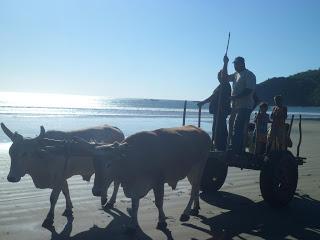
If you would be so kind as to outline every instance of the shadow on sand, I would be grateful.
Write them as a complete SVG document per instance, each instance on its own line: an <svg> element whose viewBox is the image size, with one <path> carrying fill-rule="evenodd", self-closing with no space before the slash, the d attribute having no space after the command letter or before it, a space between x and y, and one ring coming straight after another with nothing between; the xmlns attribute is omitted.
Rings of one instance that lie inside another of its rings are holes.
<svg viewBox="0 0 320 240"><path fill-rule="evenodd" d="M274 209L270 207L263 201L256 203L242 196L224 192L219 192L213 195L201 195L201 198L208 203L230 211L221 214L210 218L198 215L202 222L210 227L210 231L188 223L183 224L183 225L208 233L213 237L208 239L231 239L236 236L241 239L246 239L248 235L259 237L263 239L286 239L290 236L299 239L306 239L311 240L316 239L320 239L320 223L319 219L320 213L320 202L306 195L296 195L288 207L281 209Z"/></svg>
<svg viewBox="0 0 320 240"><path fill-rule="evenodd" d="M320 223L319 219L320 213L320 201L313 199L307 195L296 195L288 207L281 209L274 209L270 207L264 202L255 202L242 196L225 192L218 192L213 195L201 195L202 200L217 207L228 210L226 212L208 218L202 215L198 216L202 223L209 226L210 230L188 223L183 223L184 226L192 228L198 231L202 231L212 236L208 239L219 239L224 240L236 237L239 239L247 239L247 236L256 237L263 239L288 239L288 237L292 237L296 239L306 239L311 240L316 239L320 239ZM114 218L105 228L101 228L94 226L88 230L70 237L72 230L73 219L69 219L61 233L57 233L53 226L50 230L52 234L52 240L60 240L69 239L73 240L106 239L112 239L131 240L135 239L144 240L152 239L140 229L135 234L129 234L125 232L124 226L130 222L130 217L117 209L106 209L105 211ZM161 230L166 236L168 240L173 239L170 230L166 228Z"/></svg>
<svg viewBox="0 0 320 240"><path fill-rule="evenodd" d="M105 228L101 228L95 225L88 230L77 234L73 236L70 236L72 230L73 218L69 218L63 230L59 233L57 233L54 227L47 228L51 233L51 240L63 240L67 239L74 240L109 239L129 240L139 239L140 240L150 240L151 238L147 235L140 229L134 233L130 233L126 232L126 225L128 225L130 221L130 217L125 214L117 209L114 208L110 209L105 209L103 210L114 218ZM168 240L173 239L171 233L169 229L165 228L160 230L165 234Z"/></svg>

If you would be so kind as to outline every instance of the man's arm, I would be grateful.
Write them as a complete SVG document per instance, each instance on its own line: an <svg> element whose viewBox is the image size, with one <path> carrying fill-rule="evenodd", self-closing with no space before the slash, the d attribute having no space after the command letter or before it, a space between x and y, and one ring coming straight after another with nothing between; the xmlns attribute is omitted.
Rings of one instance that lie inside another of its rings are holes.
<svg viewBox="0 0 320 240"><path fill-rule="evenodd" d="M224 81L228 82L232 82L234 79L233 75L231 74L230 76L228 73L228 66L229 58L225 55L223 59L224 64L222 69L218 72L218 79L220 83L224 82Z"/></svg>
<svg viewBox="0 0 320 240"><path fill-rule="evenodd" d="M222 79L228 79L228 65L229 59L226 54L223 59L224 64L221 72L222 74Z"/></svg>
<svg viewBox="0 0 320 240"><path fill-rule="evenodd" d="M213 97L213 94L204 100L197 103L197 104L199 107L205 104L210 102Z"/></svg>
<svg viewBox="0 0 320 240"><path fill-rule="evenodd" d="M213 92L212 95L205 99L206 100L201 101L197 104L199 107L214 100L217 96L219 89L220 84Z"/></svg>

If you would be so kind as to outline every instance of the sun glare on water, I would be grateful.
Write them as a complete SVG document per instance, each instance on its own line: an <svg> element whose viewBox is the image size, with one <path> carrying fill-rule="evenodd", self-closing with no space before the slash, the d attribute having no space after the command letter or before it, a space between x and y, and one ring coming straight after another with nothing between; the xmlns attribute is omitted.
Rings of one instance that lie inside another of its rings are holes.
<svg viewBox="0 0 320 240"><path fill-rule="evenodd" d="M28 107L37 107L60 108L100 108L104 106L102 106L101 97L89 96L76 95L58 94L31 93L4 92L0 92L0 105L3 106Z"/></svg>

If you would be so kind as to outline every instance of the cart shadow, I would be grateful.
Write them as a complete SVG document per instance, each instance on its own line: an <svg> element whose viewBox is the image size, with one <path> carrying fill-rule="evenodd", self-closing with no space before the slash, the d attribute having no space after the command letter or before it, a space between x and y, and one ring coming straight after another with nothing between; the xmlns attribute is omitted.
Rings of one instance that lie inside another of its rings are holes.
<svg viewBox="0 0 320 240"><path fill-rule="evenodd" d="M211 205L213 205L220 208L230 210L236 210L245 206L253 204L255 202L243 196L234 194L228 192L220 191L219 191L212 194L206 194L202 192L199 197L204 201Z"/></svg>
<svg viewBox="0 0 320 240"><path fill-rule="evenodd" d="M281 209L274 209L270 207L263 201L256 203L244 197L229 193L221 192L218 194L207 196L201 195L202 199L208 203L226 209L231 210L222 214L209 218L199 215L201 222L210 227L210 230L187 223L182 225L189 227L205 232L213 237L208 239L231 239L235 237L242 239L246 239L245 235L249 235L266 239L286 239L290 236L296 239L320 239L320 223L319 219L320 213L320 201L313 199L307 195L296 195L288 207Z"/></svg>
<svg viewBox="0 0 320 240"><path fill-rule="evenodd" d="M127 233L125 226L129 224L131 218L125 214L117 209L114 208L110 209L105 209L104 211L109 214L114 218L105 228L101 228L95 225L92 226L89 230L81 232L73 236L70 236L72 229L72 225L73 221L68 221L61 232L62 233L57 233L54 227L47 228L51 233L51 240L63 240L67 239L74 240L80 240L103 239L111 239L132 240L136 239L143 240L150 240L151 238L147 235L140 229L133 233Z"/></svg>

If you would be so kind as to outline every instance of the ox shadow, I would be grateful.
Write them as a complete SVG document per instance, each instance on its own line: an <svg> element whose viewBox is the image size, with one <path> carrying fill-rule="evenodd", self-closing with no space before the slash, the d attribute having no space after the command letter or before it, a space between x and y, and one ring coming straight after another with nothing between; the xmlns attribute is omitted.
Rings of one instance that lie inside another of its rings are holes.
<svg viewBox="0 0 320 240"><path fill-rule="evenodd" d="M95 225L88 230L79 233L73 236L70 236L72 230L72 226L73 220L68 221L61 232L62 233L57 233L54 227L46 228L52 233L51 240L63 240L67 239L74 240L84 240L99 239L132 240L136 239L143 240L150 240L151 238L147 235L139 228L135 233L126 233L125 226L129 224L131 218L125 214L117 209L113 208L111 209L105 209L103 210L114 218L105 228L101 228Z"/></svg>
<svg viewBox="0 0 320 240"><path fill-rule="evenodd" d="M185 223L184 226L190 227L206 233L213 237L208 239L231 239L237 237L244 240L249 235L266 239L286 239L290 236L296 239L306 239L311 240L316 239L320 239L320 223L319 219L320 213L320 201L313 199L307 195L296 195L292 201L287 207L280 209L274 209L268 206L264 201L256 202L241 196L224 192L219 192L213 195L201 195L201 198L208 203L229 210L229 211L210 218L200 215L201 222L209 226L210 230L199 227L192 224Z"/></svg>

